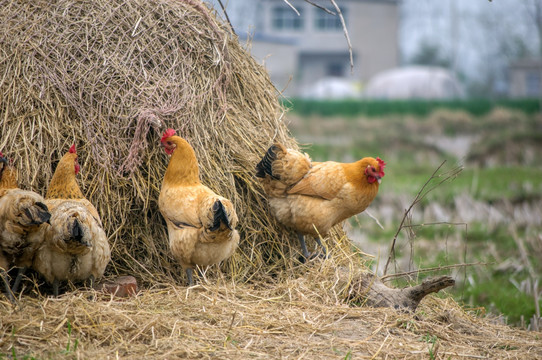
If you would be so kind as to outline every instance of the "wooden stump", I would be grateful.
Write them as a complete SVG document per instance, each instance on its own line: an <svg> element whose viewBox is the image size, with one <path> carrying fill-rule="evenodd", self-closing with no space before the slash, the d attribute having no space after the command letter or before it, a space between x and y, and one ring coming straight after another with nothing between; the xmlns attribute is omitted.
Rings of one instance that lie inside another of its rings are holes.
<svg viewBox="0 0 542 360"><path fill-rule="evenodd" d="M454 285L456 280L449 276L442 276L425 279L421 284L410 287L399 289L390 288L386 285L377 277L372 274L367 273L363 273L355 277L348 288L347 302L376 307L390 307L402 310L415 311L418 305L423 298L429 294Z"/></svg>

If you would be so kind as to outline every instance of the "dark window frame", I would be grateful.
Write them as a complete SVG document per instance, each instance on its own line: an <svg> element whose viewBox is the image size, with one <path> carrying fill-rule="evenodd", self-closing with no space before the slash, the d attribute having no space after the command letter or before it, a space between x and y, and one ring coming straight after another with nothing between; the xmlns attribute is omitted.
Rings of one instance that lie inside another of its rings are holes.
<svg viewBox="0 0 542 360"><path fill-rule="evenodd" d="M300 31L304 30L305 22L303 16L304 8L296 8L300 14L299 16L291 9L287 7L281 6L276 6L272 8L271 15L271 25L273 30L283 31L287 30Z"/></svg>
<svg viewBox="0 0 542 360"><path fill-rule="evenodd" d="M314 9L315 13L313 26L316 30L324 32L328 32L342 31L343 27L339 15L332 15L320 9L316 8ZM346 25L348 25L348 8L340 8L343 15Z"/></svg>

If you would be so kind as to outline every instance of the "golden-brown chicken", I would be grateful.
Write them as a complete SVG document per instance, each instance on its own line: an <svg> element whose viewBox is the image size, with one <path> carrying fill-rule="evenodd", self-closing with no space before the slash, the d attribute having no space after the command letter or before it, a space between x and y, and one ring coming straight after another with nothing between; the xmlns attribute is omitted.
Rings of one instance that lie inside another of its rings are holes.
<svg viewBox="0 0 542 360"><path fill-rule="evenodd" d="M326 236L332 227L342 221L365 210L374 199L377 194L381 179L384 175L384 162L378 158L367 157L353 163L341 163L329 161L320 163L312 162L307 155L291 149L287 149L281 144L277 143L270 147L264 157L256 166L256 176L260 181L267 195L271 212L283 225L296 231L305 259L310 256L304 240L304 235L312 235L321 246L319 236Z"/></svg>
<svg viewBox="0 0 542 360"><path fill-rule="evenodd" d="M189 285L193 285L192 271L195 266L208 266L219 262L231 256L239 244L239 232L235 230L238 220L235 210L231 201L216 194L200 182L198 164L195 153L187 141L175 135L174 129L168 129L164 134L161 141L167 154L171 156L163 181L159 201L159 209L167 224L170 247L173 254L187 274Z"/></svg>
<svg viewBox="0 0 542 360"><path fill-rule="evenodd" d="M76 181L76 175L80 169L74 144L59 162L48 188L45 202L51 213L50 226L40 228L45 239L35 255L33 268L43 275L48 282L53 284L54 295L58 296L59 281L79 281L90 279L91 283L102 276L110 259L110 247L97 210L83 195Z"/></svg>
<svg viewBox="0 0 542 360"><path fill-rule="evenodd" d="M36 235L41 224L48 222L51 216L42 196L32 191L28 191L18 188L16 170L0 152L0 270L9 300L15 301L12 292L16 291L25 269L31 265L34 255L42 240L42 236ZM6 274L11 266L19 267L19 273L11 290Z"/></svg>

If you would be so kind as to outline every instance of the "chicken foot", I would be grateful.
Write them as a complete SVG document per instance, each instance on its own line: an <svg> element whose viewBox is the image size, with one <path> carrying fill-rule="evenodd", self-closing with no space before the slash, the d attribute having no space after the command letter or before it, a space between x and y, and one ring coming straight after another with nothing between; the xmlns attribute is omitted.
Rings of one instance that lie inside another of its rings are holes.
<svg viewBox="0 0 542 360"><path fill-rule="evenodd" d="M52 283L53 289L53 293L54 297L58 297L59 296L60 280L56 279L54 279ZM87 280L88 280L89 289L94 289L94 287L96 280L94 276L92 275L90 275ZM68 282L68 283L73 285L73 283L69 281ZM85 280L85 282L85 287L87 284Z"/></svg>

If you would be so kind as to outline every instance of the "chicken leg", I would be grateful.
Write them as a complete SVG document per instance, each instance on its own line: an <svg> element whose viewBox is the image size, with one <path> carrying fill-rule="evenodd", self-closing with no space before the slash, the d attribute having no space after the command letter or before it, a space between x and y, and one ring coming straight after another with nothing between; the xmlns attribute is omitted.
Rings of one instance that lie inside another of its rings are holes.
<svg viewBox="0 0 542 360"><path fill-rule="evenodd" d="M53 293L55 298L58 298L59 294L59 289L60 281L58 279L54 279L53 284Z"/></svg>
<svg viewBox="0 0 542 360"><path fill-rule="evenodd" d="M15 294L17 292L23 277L27 269L26 267L21 267L18 269L18 273L17 275L14 283L12 287L12 292Z"/></svg>
<svg viewBox="0 0 542 360"><path fill-rule="evenodd" d="M189 285L189 287L192 287L194 285L193 276L193 269L191 268L187 268L186 270L186 274L188 279Z"/></svg>
<svg viewBox="0 0 542 360"><path fill-rule="evenodd" d="M0 272L0 277L1 277L5 287L6 295L10 302L14 304L16 301L10 286L9 279L8 281L9 276L5 270L1 269Z"/></svg>
<svg viewBox="0 0 542 360"><path fill-rule="evenodd" d="M304 262L318 255L318 254L315 253L311 254L307 249L307 247L304 239L304 235L300 233L297 233L298 238L301 248L304 260L301 262ZM319 237L316 237L315 239L317 243L321 248L322 250L322 254L324 258L327 258L327 253L326 249L323 245Z"/></svg>
<svg viewBox="0 0 542 360"><path fill-rule="evenodd" d="M308 252L304 238L304 235L300 233L297 234L301 248L304 259L304 260L308 260L310 257L310 253Z"/></svg>
<svg viewBox="0 0 542 360"><path fill-rule="evenodd" d="M320 237L315 237L315 240L322 250L322 255L324 259L327 259L327 250L325 246L323 244L320 239Z"/></svg>

